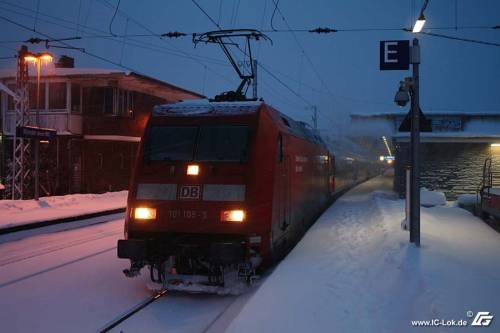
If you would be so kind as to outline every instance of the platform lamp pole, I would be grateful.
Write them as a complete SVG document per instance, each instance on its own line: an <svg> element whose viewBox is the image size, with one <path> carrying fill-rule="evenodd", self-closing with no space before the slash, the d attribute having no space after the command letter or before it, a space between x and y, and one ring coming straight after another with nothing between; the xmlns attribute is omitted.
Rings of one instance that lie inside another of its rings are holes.
<svg viewBox="0 0 500 333"><path fill-rule="evenodd" d="M420 129L419 122L420 118L419 95L419 77L420 49L418 39L414 37L411 52L411 60L413 73L412 84L411 115L411 164L410 209L410 242L413 242L418 248L420 245L420 189L419 185L420 167L419 163Z"/></svg>

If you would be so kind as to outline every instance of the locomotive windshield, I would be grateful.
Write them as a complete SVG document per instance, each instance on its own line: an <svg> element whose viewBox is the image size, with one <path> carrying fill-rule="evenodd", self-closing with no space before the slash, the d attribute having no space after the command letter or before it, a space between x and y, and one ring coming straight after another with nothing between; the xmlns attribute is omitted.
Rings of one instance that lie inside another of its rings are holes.
<svg viewBox="0 0 500 333"><path fill-rule="evenodd" d="M144 154L146 160L156 161L175 160L192 160L193 154L198 127L180 126L152 126L147 139Z"/></svg>
<svg viewBox="0 0 500 333"><path fill-rule="evenodd" d="M193 126L184 126L152 125L147 136L144 151L144 159L151 161L186 161L190 160L199 161L236 161L241 162L246 160L248 147L249 131L248 126L242 125L215 125Z"/></svg>

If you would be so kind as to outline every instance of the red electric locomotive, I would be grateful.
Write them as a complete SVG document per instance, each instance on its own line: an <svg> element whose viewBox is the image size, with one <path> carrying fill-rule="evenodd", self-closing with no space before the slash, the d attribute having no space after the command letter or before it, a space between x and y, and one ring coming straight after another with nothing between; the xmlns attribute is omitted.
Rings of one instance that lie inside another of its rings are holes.
<svg viewBox="0 0 500 333"><path fill-rule="evenodd" d="M196 277L196 285L223 286L229 274L248 280L253 278L256 269L283 257L298 241L311 224L329 204L334 190L334 159L319 136L302 122L295 121L262 102L256 101L234 102L209 102L205 100L183 102L158 106L153 111L142 139L128 198L125 226L125 240L118 241L118 257L131 260L131 267L123 272L129 277L136 276L144 266L149 266L153 281L189 290L194 281L185 279Z"/></svg>

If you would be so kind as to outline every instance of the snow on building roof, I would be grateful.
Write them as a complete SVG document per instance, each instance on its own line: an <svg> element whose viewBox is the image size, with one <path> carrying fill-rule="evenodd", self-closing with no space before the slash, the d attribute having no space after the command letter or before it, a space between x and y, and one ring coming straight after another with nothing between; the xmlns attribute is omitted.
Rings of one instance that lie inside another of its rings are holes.
<svg viewBox="0 0 500 333"><path fill-rule="evenodd" d="M93 68L56 68L52 66L43 69L41 72L41 77L50 76L62 76L85 75L101 75L121 73L128 75L132 72L129 72L113 69ZM16 74L15 70L11 69L2 69L0 72L0 78L15 78Z"/></svg>
<svg viewBox="0 0 500 333"><path fill-rule="evenodd" d="M500 110L471 110L467 111L461 110L422 110L424 115L437 116L453 116L476 117L500 117ZM409 111L386 111L388 112L370 113L352 113L349 115L353 118L385 118L404 117Z"/></svg>
<svg viewBox="0 0 500 333"><path fill-rule="evenodd" d="M148 81L154 85L166 86L186 93L190 95L203 98L204 96L200 94L161 80L142 74L134 72L114 69L94 68L57 68L51 65L43 68L41 72L41 77L76 77L80 78L112 75L121 75L134 78L145 81ZM16 73L14 69L0 69L0 79L15 79ZM30 76L35 76L34 68L31 65L29 68L30 72Z"/></svg>
<svg viewBox="0 0 500 333"><path fill-rule="evenodd" d="M420 132L420 140L423 142L466 142L489 143L500 142L500 134L481 133L459 132ZM397 140L403 142L410 141L410 132L398 132L392 136Z"/></svg>

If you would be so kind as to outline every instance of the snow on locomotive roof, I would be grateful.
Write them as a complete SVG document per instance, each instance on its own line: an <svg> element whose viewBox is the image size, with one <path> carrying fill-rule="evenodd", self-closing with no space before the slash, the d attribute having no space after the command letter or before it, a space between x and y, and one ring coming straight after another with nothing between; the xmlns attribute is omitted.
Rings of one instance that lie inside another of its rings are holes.
<svg viewBox="0 0 500 333"><path fill-rule="evenodd" d="M153 116L191 116L195 115L206 116L212 115L243 114L253 113L257 111L260 106L263 102L261 101L227 102L211 102L205 99L198 100L188 100L175 103L160 105L155 106L153 110Z"/></svg>
<svg viewBox="0 0 500 333"><path fill-rule="evenodd" d="M153 108L152 116L173 116L177 117L202 116L231 115L239 115L255 113L263 103L262 101L221 102L212 102L206 99L197 99L195 100L189 100L168 104L158 105ZM294 120L282 113L278 112L282 120L290 132L297 136L312 142L325 145L320 135L307 124L303 122Z"/></svg>

